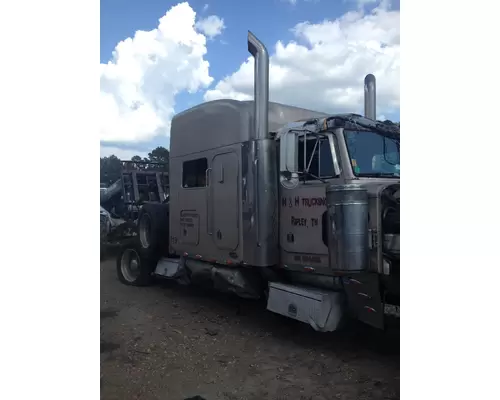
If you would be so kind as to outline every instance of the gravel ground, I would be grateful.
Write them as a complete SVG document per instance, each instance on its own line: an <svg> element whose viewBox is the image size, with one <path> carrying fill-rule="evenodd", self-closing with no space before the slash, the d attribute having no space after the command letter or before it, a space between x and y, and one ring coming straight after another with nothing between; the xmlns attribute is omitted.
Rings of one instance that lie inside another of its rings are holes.
<svg viewBox="0 0 500 400"><path fill-rule="evenodd" d="M114 260L101 261L101 399L181 400L192 398L199 400L256 400L393 399L399 399L399 332L384 334L356 324L344 332L323 334L315 332L308 326L263 310L261 304L189 287L183 287L167 281L148 288L129 287L120 283L116 277Z"/></svg>

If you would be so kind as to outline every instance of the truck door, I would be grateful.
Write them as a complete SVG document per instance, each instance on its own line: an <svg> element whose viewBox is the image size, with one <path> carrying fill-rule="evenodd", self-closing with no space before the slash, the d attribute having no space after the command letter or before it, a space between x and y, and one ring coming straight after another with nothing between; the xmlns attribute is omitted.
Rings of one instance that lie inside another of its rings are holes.
<svg viewBox="0 0 500 400"><path fill-rule="evenodd" d="M231 251L237 249L239 242L239 161L237 154L233 152L228 152L215 155L212 161L212 166L210 174L211 190L211 203L212 222L211 224L213 240L218 248Z"/></svg>
<svg viewBox="0 0 500 400"><path fill-rule="evenodd" d="M326 226L326 189L327 184L340 181L336 155L334 151L334 143L332 134L326 135L302 135L298 141L298 170L303 174L297 187L292 189L280 188L280 243L282 250L282 260L288 264L302 264L328 267L328 249L325 232Z"/></svg>

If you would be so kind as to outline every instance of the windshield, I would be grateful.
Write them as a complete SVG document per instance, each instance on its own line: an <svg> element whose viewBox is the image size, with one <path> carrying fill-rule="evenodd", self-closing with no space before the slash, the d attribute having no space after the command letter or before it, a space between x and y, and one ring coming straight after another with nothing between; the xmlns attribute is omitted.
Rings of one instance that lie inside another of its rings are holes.
<svg viewBox="0 0 500 400"><path fill-rule="evenodd" d="M369 131L345 131L344 133L353 171L356 176L391 176L400 177L400 154L399 141L385 137L378 133Z"/></svg>

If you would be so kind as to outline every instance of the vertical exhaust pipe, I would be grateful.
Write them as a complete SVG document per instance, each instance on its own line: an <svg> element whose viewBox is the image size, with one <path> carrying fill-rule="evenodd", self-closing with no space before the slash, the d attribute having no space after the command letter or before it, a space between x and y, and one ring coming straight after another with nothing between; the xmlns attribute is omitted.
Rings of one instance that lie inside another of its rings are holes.
<svg viewBox="0 0 500 400"><path fill-rule="evenodd" d="M252 32L248 31L248 50L254 58L254 118L255 140L268 138L269 134L268 125L268 112L269 90L269 57L268 52L265 46Z"/></svg>
<svg viewBox="0 0 500 400"><path fill-rule="evenodd" d="M278 213L278 172L276 166L276 143L269 133L269 56L265 45L249 31L248 36L248 50L254 58L254 136L251 141L249 158L253 184L253 214L251 220L251 231L255 236L256 245L245 261L252 265L265 267L278 264L279 258L279 248L278 221L276 217Z"/></svg>
<svg viewBox="0 0 500 400"><path fill-rule="evenodd" d="M364 111L365 117L376 121L376 80L374 74L367 74L364 80Z"/></svg>

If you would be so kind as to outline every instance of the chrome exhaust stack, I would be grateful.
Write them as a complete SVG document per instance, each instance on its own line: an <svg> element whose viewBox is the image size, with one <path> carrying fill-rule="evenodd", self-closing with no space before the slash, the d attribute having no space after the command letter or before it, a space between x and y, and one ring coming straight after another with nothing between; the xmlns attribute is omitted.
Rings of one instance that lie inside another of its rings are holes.
<svg viewBox="0 0 500 400"><path fill-rule="evenodd" d="M250 144L250 153L253 187L254 214L252 217L254 222L252 230L255 234L255 245L252 254L248 253L248 261L251 265L265 267L276 265L279 260L279 254L278 221L276 217L278 213L278 177L276 165L276 143L269 131L269 58L266 46L249 31L248 36L248 50L254 58L254 88L253 139Z"/></svg>
<svg viewBox="0 0 500 400"><path fill-rule="evenodd" d="M254 118L255 140L264 139L269 137L268 119L269 83L269 57L268 52L265 46L252 32L248 31L248 51L254 56Z"/></svg>
<svg viewBox="0 0 500 400"><path fill-rule="evenodd" d="M374 74L367 74L364 80L364 111L365 117L376 121L376 80Z"/></svg>

